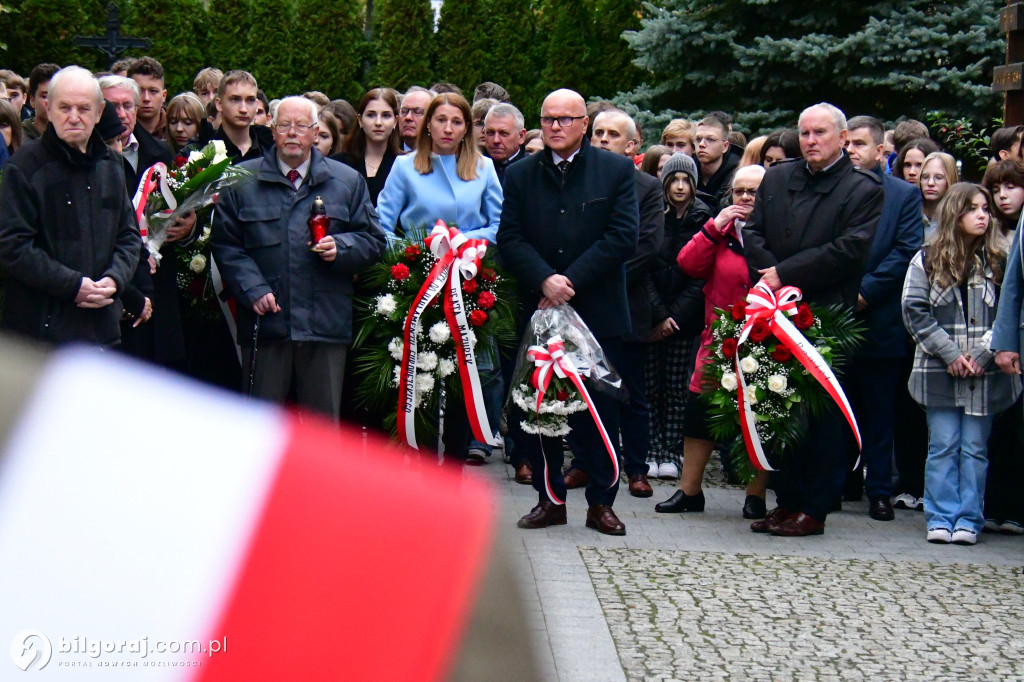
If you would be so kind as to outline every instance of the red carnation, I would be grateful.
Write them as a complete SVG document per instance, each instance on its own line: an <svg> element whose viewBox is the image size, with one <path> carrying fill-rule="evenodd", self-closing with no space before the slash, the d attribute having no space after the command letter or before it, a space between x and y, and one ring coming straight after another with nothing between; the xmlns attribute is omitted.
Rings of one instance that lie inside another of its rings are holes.
<svg viewBox="0 0 1024 682"><path fill-rule="evenodd" d="M732 318L736 321L741 321L745 319L746 313L746 303L742 301L732 306L731 311Z"/></svg>
<svg viewBox="0 0 1024 682"><path fill-rule="evenodd" d="M567 401L569 397L569 394L565 389L556 391L556 399L560 401Z"/></svg>
<svg viewBox="0 0 1024 682"><path fill-rule="evenodd" d="M467 293L474 293L477 289L478 285L475 279L471 279L463 282L462 286L463 290Z"/></svg>
<svg viewBox="0 0 1024 682"><path fill-rule="evenodd" d="M722 352L725 357L731 359L735 358L737 349L737 339L730 337L724 340L722 344Z"/></svg>
<svg viewBox="0 0 1024 682"><path fill-rule="evenodd" d="M486 291L480 293L477 299L477 304L482 308L486 310L492 308L496 301L494 294Z"/></svg>
<svg viewBox="0 0 1024 682"><path fill-rule="evenodd" d="M179 168L183 167L187 162L187 157L179 155L175 157L174 161L175 167Z"/></svg>
<svg viewBox="0 0 1024 682"><path fill-rule="evenodd" d="M778 362L783 363L788 362L793 356L792 352L786 347L780 344L775 349L771 354L771 357Z"/></svg>
<svg viewBox="0 0 1024 682"><path fill-rule="evenodd" d="M394 279L401 281L407 279L410 275L409 268L403 264L398 264L391 267L391 274Z"/></svg>
<svg viewBox="0 0 1024 682"><path fill-rule="evenodd" d="M487 321L487 313L482 310L475 310L470 313L469 318L470 323L474 326L480 327L484 325Z"/></svg>
<svg viewBox="0 0 1024 682"><path fill-rule="evenodd" d="M815 319L809 305L805 304L800 304L796 315L793 321L796 327L801 330L808 330L813 324Z"/></svg>
<svg viewBox="0 0 1024 682"><path fill-rule="evenodd" d="M497 278L497 274L494 270L489 268L486 268L481 271L480 276L483 281L488 282L495 282Z"/></svg>
<svg viewBox="0 0 1024 682"><path fill-rule="evenodd" d="M762 342L768 338L771 334L771 330L769 324L762 319L758 319L753 323L748 337L755 342Z"/></svg>
<svg viewBox="0 0 1024 682"><path fill-rule="evenodd" d="M417 257L421 254L421 249L417 245L413 244L406 247L404 251L405 257L409 262L415 261Z"/></svg>

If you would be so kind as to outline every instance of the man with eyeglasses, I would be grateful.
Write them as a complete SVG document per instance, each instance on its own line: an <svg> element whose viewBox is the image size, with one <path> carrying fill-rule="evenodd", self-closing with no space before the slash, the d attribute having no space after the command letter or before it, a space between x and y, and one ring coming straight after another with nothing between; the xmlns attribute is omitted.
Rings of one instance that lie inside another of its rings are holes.
<svg viewBox="0 0 1024 682"><path fill-rule="evenodd" d="M728 126L719 118L714 116L707 116L697 123L694 139L699 170L697 190L709 196L704 200L712 210L713 214L717 214L723 198L728 192L733 174L738 166L738 157L730 153L729 132Z"/></svg>
<svg viewBox="0 0 1024 682"><path fill-rule="evenodd" d="M884 173L883 162L884 127L880 121L870 116L857 116L848 121L847 153L855 166L880 178L884 192L884 203L857 296L858 317L867 327L865 339L854 355L857 371L847 374L848 397L857 416L863 440L862 467L848 474L844 498L859 500L865 487L869 501L869 514L874 520L887 521L895 518L890 498L893 494L892 472L896 406L895 397L904 387L906 376L900 367L910 362L909 338L903 324L901 300L903 285L910 262L922 244L922 196L918 188ZM857 459L854 452L848 463L852 466Z"/></svg>
<svg viewBox="0 0 1024 682"><path fill-rule="evenodd" d="M300 97L286 97L279 103L271 126L275 144L262 158L240 164L255 173L255 181L235 186L220 195L213 218L212 251L227 290L238 300L238 339L243 348L243 365L253 373L244 380L256 397L283 404L294 382L298 403L335 421L339 420L341 393L348 345L352 338L353 275L375 262L387 243L364 179L343 163L327 159L314 147L318 131L318 112L313 101ZM308 221L316 199L322 200L329 222L327 237L311 244Z"/></svg>
<svg viewBox="0 0 1024 682"><path fill-rule="evenodd" d="M186 358L185 345L177 293L177 259L173 257L172 243L188 236L197 222L194 211L180 219L168 229L166 242L162 252L165 256L158 267L147 251L142 253L129 296L138 296L141 291L152 300L153 314L150 324L136 325L134 320L125 320L122 324L122 351L171 369L180 370L184 368ZM133 198L145 172L157 162L171 167L172 160L169 148L154 138L137 119L140 91L138 83L133 79L121 76L104 76L99 79L99 85L106 101L111 103L125 129L121 140L125 185L129 198Z"/></svg>
<svg viewBox="0 0 1024 682"><path fill-rule="evenodd" d="M503 209L497 239L501 258L519 282L526 323L533 308L545 309L567 303L577 311L601 345L613 366L620 364L623 337L631 329L626 287L626 263L636 252L639 226L634 166L628 158L592 146L586 136L589 121L583 96L570 90L556 90L543 101L540 120L546 149L510 167L506 173ZM578 413L568 417L581 467L588 478L586 525L606 534L623 535L626 528L611 509L619 486L612 461L589 413ZM526 415L510 417L517 448L523 448L530 458L533 474L532 481L540 499L536 507L519 521L519 528L539 528L566 524L566 487L561 469L563 457L559 438L528 436L517 426ZM618 433L619 406L613 397L594 393L595 404L608 433Z"/></svg>
<svg viewBox="0 0 1024 682"><path fill-rule="evenodd" d="M435 95L434 92L419 86L411 86L403 97L399 113L399 125L404 151L409 152L414 151L416 147L416 142L424 117L427 108Z"/></svg>
<svg viewBox="0 0 1024 682"><path fill-rule="evenodd" d="M742 232L744 249L752 281L759 280L775 291L788 284L801 289L804 302L825 305L839 304L854 309L884 200L881 179L871 172L856 169L844 149L848 134L846 117L841 110L825 102L804 109L798 121L802 159L779 163L768 170L758 190L754 208ZM802 441L771 476L779 505L764 519L751 524L752 531L784 536L823 535L826 517L840 497L845 478L848 426L836 407L832 406L811 421Z"/></svg>

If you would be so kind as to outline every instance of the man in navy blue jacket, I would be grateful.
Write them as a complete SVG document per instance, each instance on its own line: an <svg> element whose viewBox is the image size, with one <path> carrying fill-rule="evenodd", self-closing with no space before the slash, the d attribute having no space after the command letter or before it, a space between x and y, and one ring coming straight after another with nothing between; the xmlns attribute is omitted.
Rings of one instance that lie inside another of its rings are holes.
<svg viewBox="0 0 1024 682"><path fill-rule="evenodd" d="M910 261L921 245L923 234L921 193L916 187L882 172L884 128L879 120L868 116L857 116L848 122L848 153L854 165L877 174L883 181L884 203L861 284L857 306L858 316L867 327L866 339L857 352L853 364L856 370L847 372L848 395L860 426L863 445L861 459L867 471L865 485L869 501L869 514L876 520L893 520L894 514L891 504L895 395L907 388L900 385L900 366L909 349L901 315L901 292ZM862 472L851 473L859 496Z"/></svg>
<svg viewBox="0 0 1024 682"><path fill-rule="evenodd" d="M505 179L505 195L497 241L501 258L519 282L525 312L568 303L581 315L614 367L618 361L624 335L630 331L630 314L627 299L625 265L637 248L639 226L634 167L629 158L593 147L585 137L589 122L583 97L571 90L557 90L544 99L540 119L546 149L508 168ZM614 478L612 462L588 413L575 413L569 419L589 482L586 493L589 506L586 525L606 534L625 535L625 528L611 509L619 484ZM544 437L543 452L536 437L518 439L529 452L539 504L518 522L521 528L539 528L566 523L565 499L566 489L561 470L563 456L559 439ZM597 409L609 434L618 431L618 405L608 396L593 393ZM543 478L546 456L549 481Z"/></svg>

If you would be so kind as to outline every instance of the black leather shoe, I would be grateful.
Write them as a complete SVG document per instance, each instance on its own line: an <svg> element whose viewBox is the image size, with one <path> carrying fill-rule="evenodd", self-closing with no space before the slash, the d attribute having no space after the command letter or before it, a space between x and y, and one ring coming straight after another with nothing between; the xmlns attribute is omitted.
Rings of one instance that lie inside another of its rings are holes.
<svg viewBox="0 0 1024 682"><path fill-rule="evenodd" d="M765 518L767 513L765 500L755 495L748 495L746 497L742 512L743 518L752 520Z"/></svg>
<svg viewBox="0 0 1024 682"><path fill-rule="evenodd" d="M887 497L876 498L871 500L869 506L869 514L872 519L882 521L892 521L895 517L893 507Z"/></svg>
<svg viewBox="0 0 1024 682"><path fill-rule="evenodd" d="M691 496L687 495L678 489L669 499L656 505L655 511L661 513L696 512L703 512L705 505L705 498L702 491L695 495Z"/></svg>

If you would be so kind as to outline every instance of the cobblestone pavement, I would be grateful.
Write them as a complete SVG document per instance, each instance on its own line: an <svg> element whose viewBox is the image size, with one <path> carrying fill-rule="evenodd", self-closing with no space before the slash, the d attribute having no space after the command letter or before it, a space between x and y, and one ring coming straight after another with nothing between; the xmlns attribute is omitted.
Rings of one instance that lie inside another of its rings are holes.
<svg viewBox="0 0 1024 682"><path fill-rule="evenodd" d="M785 539L751 533L740 513L744 493L715 474L705 483L706 509L702 514L656 514L654 504L671 496L675 482L654 482L654 498L632 498L622 486L614 508L627 527L626 537L607 537L584 527L586 504L583 490L569 491L568 525L529 531L517 529L514 522L536 504L537 492L512 480L512 468L494 459L466 475L483 476L498 487L503 540L514 554L542 677L550 681L751 679L1024 680L1024 538L985 534L976 547L930 545L925 540L923 513L899 510L895 522L878 522L868 518L866 502L843 503L843 511L829 515L825 536Z"/></svg>
<svg viewBox="0 0 1024 682"><path fill-rule="evenodd" d="M1024 679L1024 626L1019 619L1024 603L1020 571L1002 567L784 557L662 550L601 549L584 547L579 549L594 584L627 679L863 680Z"/></svg>

